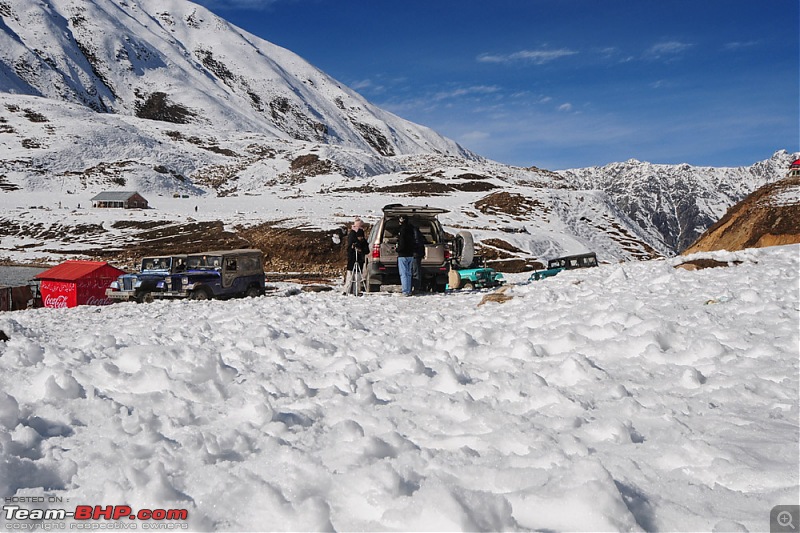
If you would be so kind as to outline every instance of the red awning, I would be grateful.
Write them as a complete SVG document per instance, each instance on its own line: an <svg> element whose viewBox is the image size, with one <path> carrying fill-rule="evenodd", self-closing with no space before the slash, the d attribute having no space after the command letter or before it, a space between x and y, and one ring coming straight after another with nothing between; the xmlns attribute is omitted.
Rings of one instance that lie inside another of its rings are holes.
<svg viewBox="0 0 800 533"><path fill-rule="evenodd" d="M790 168L800 167L800 159L797 159L791 164Z"/></svg>
<svg viewBox="0 0 800 533"><path fill-rule="evenodd" d="M35 276L36 279L42 279L64 281L75 281L84 277L100 269L110 266L107 262L81 261L67 261Z"/></svg>

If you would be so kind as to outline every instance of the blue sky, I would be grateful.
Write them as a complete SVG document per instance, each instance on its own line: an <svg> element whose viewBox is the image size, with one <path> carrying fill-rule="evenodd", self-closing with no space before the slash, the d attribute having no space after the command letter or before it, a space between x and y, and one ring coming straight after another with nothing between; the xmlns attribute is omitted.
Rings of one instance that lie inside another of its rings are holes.
<svg viewBox="0 0 800 533"><path fill-rule="evenodd" d="M800 3L796 0L558 0L204 0L199 2L235 25L294 52L384 109L433 129L481 155L508 164L556 169L601 165L633 158L658 163L728 166L748 165L770 157L777 150L800 151Z"/></svg>

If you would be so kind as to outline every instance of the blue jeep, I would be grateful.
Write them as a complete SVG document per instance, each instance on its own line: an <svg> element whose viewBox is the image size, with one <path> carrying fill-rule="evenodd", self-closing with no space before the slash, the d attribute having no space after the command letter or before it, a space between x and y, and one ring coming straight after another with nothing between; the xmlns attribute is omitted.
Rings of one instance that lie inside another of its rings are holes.
<svg viewBox="0 0 800 533"><path fill-rule="evenodd" d="M261 251L256 249L237 249L239 250L213 251L197 254L191 254L186 257L186 271L168 276L160 284L161 291L152 294L157 298L185 298L199 300L262 296L265 292L265 277Z"/></svg>
<svg viewBox="0 0 800 533"><path fill-rule="evenodd" d="M135 301L139 303L152 301L154 292L159 291L159 283L172 274L182 271L185 267L186 255L174 255L172 256L160 256L146 257L142 259L141 267L138 273L125 274L118 277L116 281L112 282L106 292L107 298L119 301Z"/></svg>
<svg viewBox="0 0 800 533"><path fill-rule="evenodd" d="M569 270L573 269L594 267L598 266L597 258L595 252L568 256L552 259L548 263L548 268L543 270L538 270L531 273L529 281L541 280L550 277L554 276L564 270Z"/></svg>

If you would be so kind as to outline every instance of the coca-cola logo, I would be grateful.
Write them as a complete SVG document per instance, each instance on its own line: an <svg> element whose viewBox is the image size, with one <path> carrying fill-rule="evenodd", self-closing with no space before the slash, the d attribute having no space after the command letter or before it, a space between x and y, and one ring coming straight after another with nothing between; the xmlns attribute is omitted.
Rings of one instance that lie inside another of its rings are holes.
<svg viewBox="0 0 800 533"><path fill-rule="evenodd" d="M44 297L44 303L45 307L52 308L67 308L67 296L63 295L55 296L55 297L49 294Z"/></svg>
<svg viewBox="0 0 800 533"><path fill-rule="evenodd" d="M86 305L109 305L113 302L109 299L105 298L100 298L93 296L89 296L86 301Z"/></svg>

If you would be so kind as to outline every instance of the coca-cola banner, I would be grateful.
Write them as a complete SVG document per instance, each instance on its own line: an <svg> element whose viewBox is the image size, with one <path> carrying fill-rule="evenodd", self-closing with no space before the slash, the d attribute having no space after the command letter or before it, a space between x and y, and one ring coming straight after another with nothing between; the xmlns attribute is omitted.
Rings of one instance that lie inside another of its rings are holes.
<svg viewBox="0 0 800 533"><path fill-rule="evenodd" d="M114 302L106 297L105 292L111 282L116 278L84 278L77 281L78 296L77 299L77 305L108 305Z"/></svg>
<svg viewBox="0 0 800 533"><path fill-rule="evenodd" d="M49 308L60 308L75 307L77 304L77 288L75 282L48 281L44 279L41 283L40 288L43 306Z"/></svg>

